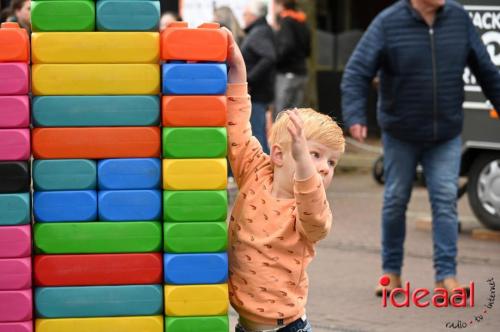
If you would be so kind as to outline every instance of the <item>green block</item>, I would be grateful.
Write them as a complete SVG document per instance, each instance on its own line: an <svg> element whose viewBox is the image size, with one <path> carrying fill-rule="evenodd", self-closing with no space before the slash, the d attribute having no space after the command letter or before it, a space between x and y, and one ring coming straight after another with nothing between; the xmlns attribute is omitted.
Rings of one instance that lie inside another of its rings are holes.
<svg viewBox="0 0 500 332"><path fill-rule="evenodd" d="M164 224L164 251L170 253L212 253L225 251L227 247L227 225L225 221L222 222L197 222L167 223Z"/></svg>
<svg viewBox="0 0 500 332"><path fill-rule="evenodd" d="M82 0L66 0L64 1L31 1L31 20L33 32L62 31L70 32L75 31L95 31L95 5L94 1Z"/></svg>
<svg viewBox="0 0 500 332"><path fill-rule="evenodd" d="M14 194L0 194L0 226L8 226L29 224L31 216L30 201L30 193L16 193Z"/></svg>
<svg viewBox="0 0 500 332"><path fill-rule="evenodd" d="M166 158L221 158L226 156L227 152L227 135L226 128L220 127L178 127L174 128L163 128L163 156Z"/></svg>
<svg viewBox="0 0 500 332"><path fill-rule="evenodd" d="M38 253L55 254L119 253L129 253L156 252L161 250L162 236L162 227L159 222L155 222L133 221L134 222L92 222L70 223L39 223L34 225L34 234L35 248Z"/></svg>
<svg viewBox="0 0 500 332"><path fill-rule="evenodd" d="M193 332L197 331L210 332L229 332L229 323L228 316L201 316L197 317L166 317L165 324L165 332Z"/></svg>
<svg viewBox="0 0 500 332"><path fill-rule="evenodd" d="M216 221L227 220L228 201L227 192L223 190L215 191L164 191L163 200L163 213L164 221L171 222L186 222Z"/></svg>
<svg viewBox="0 0 500 332"><path fill-rule="evenodd" d="M91 190L96 189L97 175L96 162L92 160L80 159L54 159L52 160L35 160L33 164L33 178L35 190L41 191L66 190Z"/></svg>

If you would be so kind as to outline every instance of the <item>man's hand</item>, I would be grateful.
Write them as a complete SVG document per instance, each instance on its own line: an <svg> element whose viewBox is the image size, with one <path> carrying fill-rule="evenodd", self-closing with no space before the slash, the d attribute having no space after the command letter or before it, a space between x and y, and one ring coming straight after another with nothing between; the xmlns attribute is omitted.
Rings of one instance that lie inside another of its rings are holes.
<svg viewBox="0 0 500 332"><path fill-rule="evenodd" d="M359 124L355 124L349 128L349 132L351 136L352 137L358 141L362 143L367 136L367 126L366 126Z"/></svg>
<svg viewBox="0 0 500 332"><path fill-rule="evenodd" d="M227 63L229 67L228 79L228 83L247 83L247 75L245 63L243 57L239 48L235 41L231 31L224 27L220 29L225 31L228 37L228 46Z"/></svg>
<svg viewBox="0 0 500 332"><path fill-rule="evenodd" d="M295 109L286 111L286 113L289 117L291 121L287 128L287 129L290 134L292 139L291 146L291 153L296 165L295 170L295 180L305 180L312 176L316 172L310 155L306 137L303 128L303 122L297 110Z"/></svg>

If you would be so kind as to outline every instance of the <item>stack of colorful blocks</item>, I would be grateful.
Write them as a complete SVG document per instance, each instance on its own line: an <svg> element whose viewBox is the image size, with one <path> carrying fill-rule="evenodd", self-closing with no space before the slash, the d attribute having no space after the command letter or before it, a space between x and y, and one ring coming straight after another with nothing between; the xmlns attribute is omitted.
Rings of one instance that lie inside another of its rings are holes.
<svg viewBox="0 0 500 332"><path fill-rule="evenodd" d="M31 234L30 171L29 167L30 159L30 136L29 127L30 123L29 92L29 38L26 30L20 29L17 23L2 23L0 30L0 187L0 332L32 332L31 249Z"/></svg>
<svg viewBox="0 0 500 332"><path fill-rule="evenodd" d="M164 234L164 264L166 331L171 332L205 331L228 332L228 298L227 279L228 275L226 218L227 212L227 164L225 159L227 150L226 117L226 101L227 69L224 63L227 53L227 35L215 24L205 24L196 29L188 29L186 23L171 24L161 35L161 58L166 61L162 69L163 76L162 89L164 94L162 101L163 144Z"/></svg>
<svg viewBox="0 0 500 332"><path fill-rule="evenodd" d="M92 331L123 332L130 331L159 332L163 330L162 258L161 254L162 236L161 218L160 107L159 35L157 31L160 13L158 1L126 0L100 0L95 3L87 0L57 1L49 0L32 2L33 104L33 152L35 159L33 167L35 228L34 232L36 255L34 264L36 329L41 332L64 331Z"/></svg>

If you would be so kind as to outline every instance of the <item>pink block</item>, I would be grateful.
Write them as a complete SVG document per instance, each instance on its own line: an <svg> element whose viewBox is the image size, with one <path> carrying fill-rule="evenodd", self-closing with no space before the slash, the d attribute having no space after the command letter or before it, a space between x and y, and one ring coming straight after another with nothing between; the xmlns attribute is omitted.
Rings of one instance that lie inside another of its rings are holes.
<svg viewBox="0 0 500 332"><path fill-rule="evenodd" d="M0 128L28 128L30 124L30 109L29 100L28 96L0 96Z"/></svg>
<svg viewBox="0 0 500 332"><path fill-rule="evenodd" d="M0 63L0 95L27 95L29 91L29 71L28 64L24 63Z"/></svg>
<svg viewBox="0 0 500 332"><path fill-rule="evenodd" d="M0 129L0 160L6 161L7 160L14 161L25 160L29 160L30 156L30 133L29 129Z"/></svg>
<svg viewBox="0 0 500 332"><path fill-rule="evenodd" d="M0 321L0 332L33 332L33 325L32 321L28 321L24 322L17 322L1 323Z"/></svg>
<svg viewBox="0 0 500 332"><path fill-rule="evenodd" d="M6 291L0 291L0 322L21 322L28 321L32 319L32 292L30 288L26 290Z"/></svg>
<svg viewBox="0 0 500 332"><path fill-rule="evenodd" d="M25 257L27 258L0 259L0 291L5 290L16 290L27 289L31 288L31 281L32 277L31 270L31 257Z"/></svg>
<svg viewBox="0 0 500 332"><path fill-rule="evenodd" d="M0 258L18 258L29 257L31 254L31 232L30 225L25 225L21 226L0 226Z"/></svg>

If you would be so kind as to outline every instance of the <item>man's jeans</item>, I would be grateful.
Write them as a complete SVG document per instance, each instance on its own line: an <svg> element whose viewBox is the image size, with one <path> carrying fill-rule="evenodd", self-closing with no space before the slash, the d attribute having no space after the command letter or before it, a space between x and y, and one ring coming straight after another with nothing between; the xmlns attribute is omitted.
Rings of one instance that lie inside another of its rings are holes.
<svg viewBox="0 0 500 332"><path fill-rule="evenodd" d="M266 112L269 104L258 102L252 101L252 105L251 118L250 118L252 133L257 139L260 143L265 154L269 154L269 148L267 139L266 126Z"/></svg>
<svg viewBox="0 0 500 332"><path fill-rule="evenodd" d="M458 230L457 211L457 199L458 181L461 153L461 140L460 136L450 140L436 143L426 143L402 141L383 132L385 192L382 214L382 266L384 273L391 273L400 274L403 261L403 247L405 236L405 214L410 197L418 163L422 165L432 208L432 233L433 231L435 280L439 281L456 275L456 263Z"/></svg>

